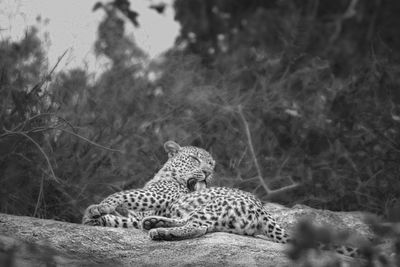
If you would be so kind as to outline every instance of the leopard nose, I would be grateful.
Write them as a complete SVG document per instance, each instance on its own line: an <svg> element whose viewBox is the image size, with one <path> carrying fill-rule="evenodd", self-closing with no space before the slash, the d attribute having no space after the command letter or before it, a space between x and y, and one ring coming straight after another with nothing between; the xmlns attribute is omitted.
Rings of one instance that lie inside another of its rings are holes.
<svg viewBox="0 0 400 267"><path fill-rule="evenodd" d="M206 178L210 176L212 173L212 171L207 169L206 169L202 170L202 171Z"/></svg>

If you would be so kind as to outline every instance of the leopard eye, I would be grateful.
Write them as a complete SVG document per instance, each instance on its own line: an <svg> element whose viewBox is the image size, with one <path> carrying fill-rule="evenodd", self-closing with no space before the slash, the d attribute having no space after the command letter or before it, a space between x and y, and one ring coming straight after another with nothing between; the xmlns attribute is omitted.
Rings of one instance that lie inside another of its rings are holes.
<svg viewBox="0 0 400 267"><path fill-rule="evenodd" d="M190 157L194 159L200 164L201 163L200 159L196 156L193 155L189 155Z"/></svg>

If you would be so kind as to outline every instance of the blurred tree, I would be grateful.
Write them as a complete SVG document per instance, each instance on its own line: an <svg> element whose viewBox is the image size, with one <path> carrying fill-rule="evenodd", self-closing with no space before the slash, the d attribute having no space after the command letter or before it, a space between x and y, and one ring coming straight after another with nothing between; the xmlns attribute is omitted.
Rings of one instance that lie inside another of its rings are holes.
<svg viewBox="0 0 400 267"><path fill-rule="evenodd" d="M60 73L52 84L50 90L52 94L54 103L58 106L57 115L67 120L70 124L75 126L76 133L92 142L87 142L65 131L59 134L53 148L54 157L59 159L58 167L62 170L64 180L68 186L66 190L77 197L71 199L81 211L91 203L100 201L104 196L116 190L121 190L128 184L132 186L142 186L158 167L160 163L148 158L140 159L138 155L144 151L153 151L155 146L147 146L151 141L151 135L145 140L132 138L138 134L138 130L149 118L142 115L149 106L147 99L147 90L148 84L144 67L147 60L146 56L137 46L132 38L127 36L125 30L125 20L114 5L108 5L103 20L98 27L98 38L95 44L95 52L98 57L106 58L110 63L100 76L95 81L91 81L87 72L81 69L77 69ZM80 220L80 212L75 211L70 220L76 221ZM104 147L117 148L117 151L110 151ZM161 145L155 149L161 152ZM104 144L100 148L95 144ZM62 159L69 158L68 162Z"/></svg>
<svg viewBox="0 0 400 267"><path fill-rule="evenodd" d="M144 157L152 157L153 147L161 153L163 147L159 144L150 147L151 135L145 141L133 138L147 118L143 116L148 103L146 72L143 67L146 57L133 40L125 35L124 25L125 21L114 7L110 6L102 22L99 26L98 39L95 45L97 55L108 58L110 65L95 82L84 69L75 69L58 73L50 84L44 83L49 77L45 63L45 55L35 30L28 32L23 40L13 43L7 40L0 43L1 85L1 118L0 147L2 152L0 178L3 193L0 201L0 212L29 215L79 222L84 208L91 203L99 201L102 197L131 183L135 186L140 186L149 178L161 162L145 158L134 161L143 150L151 152Z"/></svg>
<svg viewBox="0 0 400 267"><path fill-rule="evenodd" d="M261 196L266 195L260 177L269 177L269 183L279 186L286 184L288 177L301 177L304 186L285 196L288 203L301 202L315 206L333 209L362 209L385 214L387 205L399 197L397 180L400 171L393 164L399 160L398 137L400 130L398 124L399 104L396 99L396 89L399 84L398 74L399 42L393 30L400 26L400 21L396 13L400 6L396 1L371 1L341 0L334 3L323 1L228 1L221 0L190 1L176 0L174 4L176 19L182 24L176 47L167 54L163 75L159 82L176 103L187 103L192 122L202 121L200 129L192 127L203 142L212 143L218 161L222 166L223 179L221 183L228 183L256 191ZM249 150L242 122L237 112L239 106L243 106L252 133L255 152L261 166L258 170Z"/></svg>
<svg viewBox="0 0 400 267"><path fill-rule="evenodd" d="M236 53L241 46L254 51L258 54L284 53L283 58L290 61L294 60L303 53L330 59L335 74L345 75L356 66L366 64L372 48L376 53L390 53L391 57L399 60L400 52L400 40L395 32L400 25L400 20L397 15L400 8L399 2L394 0L385 1L375 0L371 1L343 0L333 2L313 0L305 1L263 1L257 0L245 1L209 0L203 1L199 0L191 1L178 0L173 3L176 11L176 19L182 25L178 43L186 45L188 52L198 54L214 63L220 53Z"/></svg>
<svg viewBox="0 0 400 267"><path fill-rule="evenodd" d="M78 222L84 208L114 191L143 185L165 159L161 144L170 138L184 144L198 145L211 151L218 163L216 184L239 187L254 192L264 199L276 197L285 203L304 203L315 207L342 210L360 209L385 214L399 196L399 145L400 97L397 89L400 85L398 39L395 31L399 22L396 13L400 6L396 1L367 1L345 0L335 1L243 1L209 0L175 1L176 18L181 24L181 33L175 46L162 59L150 63L144 53L126 33L127 22L138 26L138 16L124 0L95 5L94 10L106 12L98 30L98 38L95 44L96 56L108 59L108 66L95 80L84 68L60 72L49 84L43 49L33 29L20 42L0 41L0 188L0 211L38 216ZM294 179L303 185L281 196L268 195L269 190L292 184ZM162 14L168 5L151 5L158 12Z"/></svg>
<svg viewBox="0 0 400 267"><path fill-rule="evenodd" d="M43 90L37 86L45 76L47 69L45 54L35 28L29 28L20 42L13 42L9 39L0 40L0 150L0 211L4 212L21 214L34 213L36 201L32 203L32 195L38 196L40 188L39 183L41 177L52 179L51 172L43 152L38 149L38 144L43 142L43 136L35 132L28 132L29 128L39 125L47 119L39 116L47 110L45 94Z"/></svg>

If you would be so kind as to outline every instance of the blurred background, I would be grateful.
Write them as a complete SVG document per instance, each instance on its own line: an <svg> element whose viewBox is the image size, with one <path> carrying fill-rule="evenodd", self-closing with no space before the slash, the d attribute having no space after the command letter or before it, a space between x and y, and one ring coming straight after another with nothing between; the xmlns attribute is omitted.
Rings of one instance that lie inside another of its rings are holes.
<svg viewBox="0 0 400 267"><path fill-rule="evenodd" d="M90 204L96 203L115 191L143 186L167 159L162 147L166 140L174 140L183 145L196 145L209 150L217 161L215 185L232 186L252 192L263 200L273 200L287 205L304 204L317 208L346 211L351 210L367 211L387 217L399 198L400 188L400 2L393 0L340 0L334 1L304 0L180 0L161 2L147 0L81 1L3 1L0 7L0 212L75 222L80 222L83 211ZM268 190L289 187L294 183L299 185L281 194L268 194Z"/></svg>

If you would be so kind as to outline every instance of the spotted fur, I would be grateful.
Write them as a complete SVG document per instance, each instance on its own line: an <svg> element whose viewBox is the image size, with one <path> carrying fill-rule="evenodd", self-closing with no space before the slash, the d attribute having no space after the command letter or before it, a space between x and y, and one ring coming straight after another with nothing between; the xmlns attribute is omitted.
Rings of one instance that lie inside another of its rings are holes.
<svg viewBox="0 0 400 267"><path fill-rule="evenodd" d="M285 230L277 224L273 217L267 211L260 200L250 193L236 189L221 187L211 187L198 191L189 193L180 197L179 200L173 203L170 208L171 212L171 218L167 218L159 216L149 216L143 219L142 224L143 229L150 230L149 235L154 240L180 240L202 235L212 232L226 232L249 236L264 235L276 242L281 243L286 243L289 237Z"/></svg>
<svg viewBox="0 0 400 267"><path fill-rule="evenodd" d="M155 215L145 217L142 221L142 228L149 231L150 238L154 240L180 240L197 237L204 235L211 232L225 232L251 236L263 235L278 243L287 243L292 241L287 232L280 226L266 209L261 201L252 194L238 189L219 187L211 187L183 195L170 206L170 218ZM357 248L342 246L333 246L333 249L338 253L353 257L359 256L359 252ZM321 243L320 248L330 250L330 248L325 248Z"/></svg>
<svg viewBox="0 0 400 267"><path fill-rule="evenodd" d="M149 231L150 238L154 240L180 240L198 237L211 232L226 232L250 236L263 235L278 243L286 243L291 241L288 234L275 220L265 208L262 202L252 194L238 189L219 187L206 188L206 180L211 176L215 163L209 153L201 149L190 147L169 150L166 143L166 150L169 154L170 159L153 179L142 189L121 192L110 196L93 209L89 208L90 219L84 224L99 225L113 227L128 227L141 228ZM337 246L335 251L350 256L356 256L358 250L342 246ZM210 175L204 175L201 169L209 170ZM114 208L123 205L122 212ZM195 161L192 154L200 153L201 157L197 154ZM98 212L105 210L105 213Z"/></svg>
<svg viewBox="0 0 400 267"><path fill-rule="evenodd" d="M182 195L194 190L199 190L205 187L212 177L215 165L215 161L207 151L198 147L188 146L181 147L176 143L172 141L168 141L164 145L165 150L168 154L168 160L155 176L141 189L127 190L110 195L99 204L89 206L85 212L82 220L82 224L96 226L123 227L127 228L130 227L139 228L139 223L143 217L150 214L168 216L169 208L170 204Z"/></svg>

